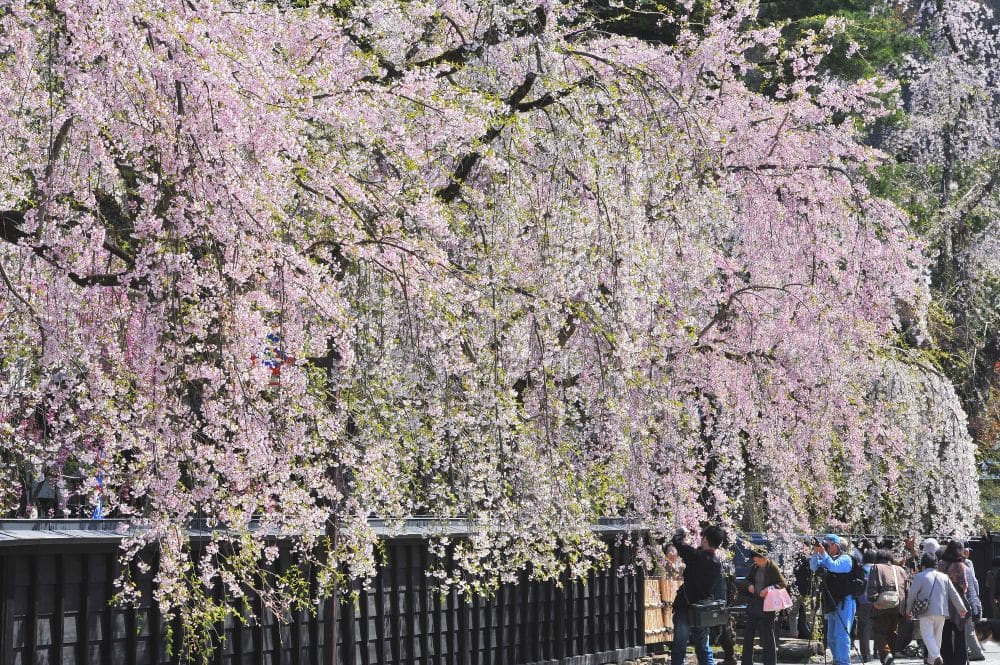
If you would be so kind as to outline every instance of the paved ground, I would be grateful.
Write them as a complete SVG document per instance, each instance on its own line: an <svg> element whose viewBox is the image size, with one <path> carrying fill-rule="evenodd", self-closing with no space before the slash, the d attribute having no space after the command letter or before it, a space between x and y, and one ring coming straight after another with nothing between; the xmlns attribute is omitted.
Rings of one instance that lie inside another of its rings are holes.
<svg viewBox="0 0 1000 665"><path fill-rule="evenodd" d="M1000 644L989 642L982 645L986 659L985 663L1000 664ZM896 664L901 665L922 665L923 661L919 658L909 658L905 656L901 656L894 659ZM861 663L860 655L854 654L852 658L852 663ZM816 663L820 663L824 662L822 657L817 656L813 658L811 662ZM873 661L869 661L869 665L879 665L877 658ZM829 652L827 652L827 662L831 662Z"/></svg>
<svg viewBox="0 0 1000 665"><path fill-rule="evenodd" d="M983 643L983 648L986 659L985 664L1000 665L1000 644L993 642ZM899 656L895 658L896 665L923 665L923 661L920 657L912 658L904 656ZM648 663L669 663L669 655L661 654L644 660ZM832 663L831 653L827 652L825 661L822 656L814 656L809 663L815 664L824 663ZM685 665L698 665L693 653L689 653L685 661ZM852 654L852 663L860 665L862 662L860 657L855 650ZM720 665L723 661L723 655L721 651L716 651L716 664ZM879 665L878 659L870 660L868 665ZM779 663L788 662L802 663L804 661L785 661L779 658ZM761 663L760 658L755 658L755 663ZM970 665L980 665L974 662Z"/></svg>

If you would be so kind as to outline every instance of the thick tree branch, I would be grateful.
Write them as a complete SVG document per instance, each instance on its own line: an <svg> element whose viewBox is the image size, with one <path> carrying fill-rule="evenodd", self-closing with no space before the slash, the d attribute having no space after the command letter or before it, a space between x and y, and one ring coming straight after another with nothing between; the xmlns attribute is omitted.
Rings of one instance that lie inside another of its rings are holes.
<svg viewBox="0 0 1000 665"><path fill-rule="evenodd" d="M24 221L25 212L17 210L4 210L0 212L0 239L9 243L15 244L29 235L20 228Z"/></svg>
<svg viewBox="0 0 1000 665"><path fill-rule="evenodd" d="M537 74L529 72L522 83L508 97L507 104L511 111L511 115L522 112L528 112L545 108L554 104L566 97L579 88L593 85L596 81L595 76L587 76L559 90L549 92L535 100L528 102L524 101L537 79ZM476 149L462 157L452 174L450 183L436 191L437 198L444 202L452 202L458 197L462 185L482 158L482 153ZM506 123L502 123L490 128L475 143L481 146L489 144L499 136Z"/></svg>
<svg viewBox="0 0 1000 665"><path fill-rule="evenodd" d="M106 273L81 276L71 270L68 274L69 279L76 284L83 287L98 286L103 286L107 287L114 286L122 286L122 280L129 273Z"/></svg>
<svg viewBox="0 0 1000 665"><path fill-rule="evenodd" d="M47 180L51 177L55 163L64 145L73 122L73 117L69 116L62 124L59 129L51 147L48 161L45 170L45 179Z"/></svg>
<svg viewBox="0 0 1000 665"><path fill-rule="evenodd" d="M21 241L32 236L21 229L25 216L25 212L18 210L2 210L0 214L0 240L13 244L20 244L28 249L40 258L54 265L58 266L51 256L48 245L21 243ZM118 286L122 284L122 278L126 276L127 272L119 273L97 274L86 276L82 276L70 270L67 275L71 281L80 286ZM134 258L107 240L102 245L107 251L127 264L130 268L134 266Z"/></svg>

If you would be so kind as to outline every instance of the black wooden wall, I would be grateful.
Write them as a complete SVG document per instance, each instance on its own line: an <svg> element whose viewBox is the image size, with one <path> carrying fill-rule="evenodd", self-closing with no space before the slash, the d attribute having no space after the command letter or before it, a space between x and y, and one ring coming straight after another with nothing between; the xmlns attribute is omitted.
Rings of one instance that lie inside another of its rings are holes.
<svg viewBox="0 0 1000 665"><path fill-rule="evenodd" d="M430 589L424 572L429 564L425 542L417 537L387 540L387 564L379 570L370 589L354 588L357 600L338 605L336 662L345 665L395 664L446 665L513 665L558 661L576 664L617 662L643 655L642 577L618 574L618 568L635 559L627 547L608 541L613 566L584 580L559 584L532 582L524 574L517 584L504 584L492 598L468 597L454 592L444 597ZM118 574L118 552L114 543L76 544L70 539L54 538L42 544L0 547L0 665L171 665L179 662L180 625L173 626L174 649L168 649L169 632L149 599L149 582L139 608L111 606L108 601L115 593L113 582ZM328 629L322 606L316 614L292 612L290 623L279 622L269 613L259 625L243 625L238 620L216 628L225 636L212 655L213 665L326 665L324 639ZM282 553L278 567L289 565L288 553Z"/></svg>

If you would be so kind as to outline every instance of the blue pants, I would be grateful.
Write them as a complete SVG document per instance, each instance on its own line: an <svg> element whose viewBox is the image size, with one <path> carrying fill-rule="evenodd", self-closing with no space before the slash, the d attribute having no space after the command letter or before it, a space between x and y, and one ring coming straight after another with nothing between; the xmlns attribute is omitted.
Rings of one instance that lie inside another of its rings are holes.
<svg viewBox="0 0 1000 665"><path fill-rule="evenodd" d="M699 665L715 665L714 655L709 645L709 630L705 628L691 628L689 620L687 607L679 608L673 613L674 633L671 649L671 665L683 665L688 644L693 642Z"/></svg>
<svg viewBox="0 0 1000 665"><path fill-rule="evenodd" d="M856 602L852 595L839 602L834 611L825 614L827 643L832 654L834 665L850 665L851 660L850 656L851 644L850 630L853 623L856 607Z"/></svg>

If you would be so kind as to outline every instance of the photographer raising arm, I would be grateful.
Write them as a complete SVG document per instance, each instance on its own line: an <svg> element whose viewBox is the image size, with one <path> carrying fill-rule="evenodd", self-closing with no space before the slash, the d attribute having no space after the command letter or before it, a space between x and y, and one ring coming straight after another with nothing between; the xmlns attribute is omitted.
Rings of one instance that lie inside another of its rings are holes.
<svg viewBox="0 0 1000 665"><path fill-rule="evenodd" d="M723 543L724 533L719 526L709 526L702 531L701 543L697 549L686 543L687 530L680 529L675 533L672 542L684 562L683 583L678 590L673 609L674 635L671 650L671 665L683 665L686 651L689 641L693 642L699 665L715 665L714 656L709 646L708 628L692 628L689 618L690 605L710 598L719 586L722 575L722 565L715 551Z"/></svg>
<svg viewBox="0 0 1000 665"><path fill-rule="evenodd" d="M842 540L835 534L828 534L821 539L814 542L813 553L810 559L810 568L823 577L823 608L826 625L827 642L833 657L834 665L850 665L850 653L851 643L850 632L856 609L856 602L851 590L853 572L856 565L852 557L842 551Z"/></svg>

